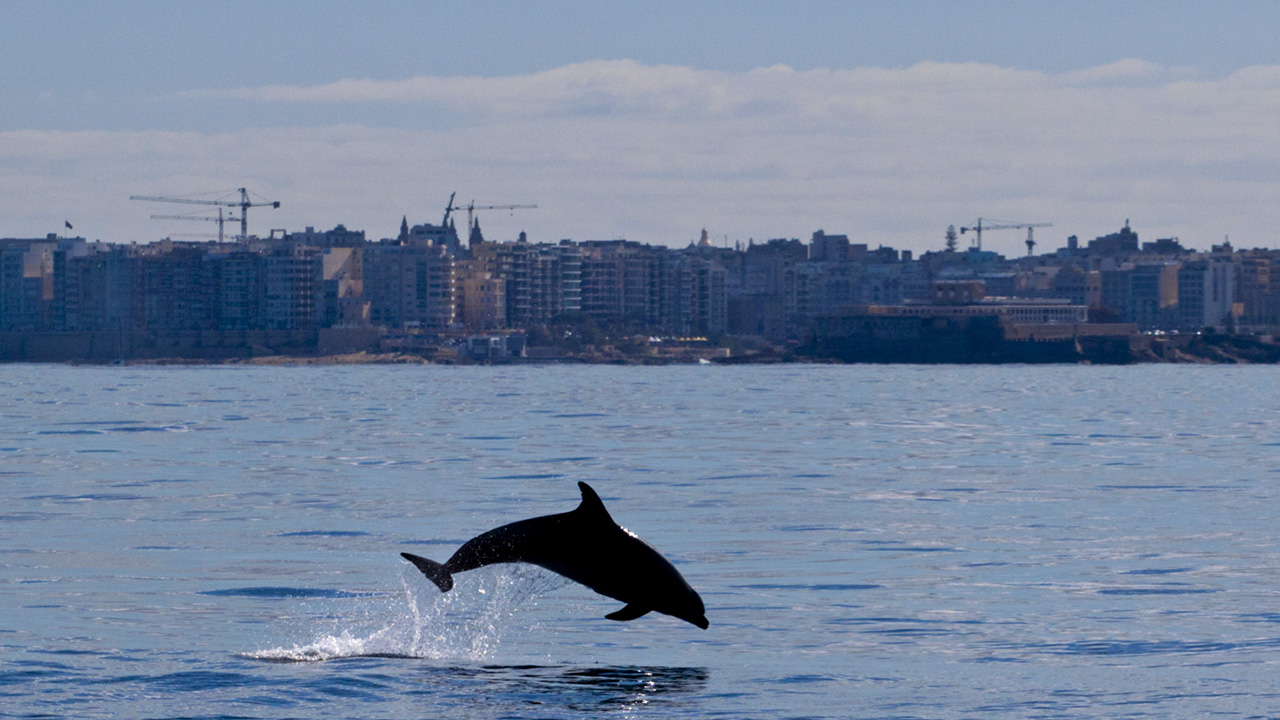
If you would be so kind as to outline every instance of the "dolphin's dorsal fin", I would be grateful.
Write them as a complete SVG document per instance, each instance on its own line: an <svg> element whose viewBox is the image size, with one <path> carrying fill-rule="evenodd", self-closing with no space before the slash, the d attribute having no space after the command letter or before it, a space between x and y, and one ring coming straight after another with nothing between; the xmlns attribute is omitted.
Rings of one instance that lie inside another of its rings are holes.
<svg viewBox="0 0 1280 720"><path fill-rule="evenodd" d="M636 619L650 612L652 608L641 606L635 603L629 603L621 609L613 613L606 615L606 619L618 621L628 621Z"/></svg>
<svg viewBox="0 0 1280 720"><path fill-rule="evenodd" d="M582 494L582 502L575 512L582 513L587 517L596 518L602 518L610 523L614 523L612 519L599 496L589 485L584 482L579 481L578 484Z"/></svg>

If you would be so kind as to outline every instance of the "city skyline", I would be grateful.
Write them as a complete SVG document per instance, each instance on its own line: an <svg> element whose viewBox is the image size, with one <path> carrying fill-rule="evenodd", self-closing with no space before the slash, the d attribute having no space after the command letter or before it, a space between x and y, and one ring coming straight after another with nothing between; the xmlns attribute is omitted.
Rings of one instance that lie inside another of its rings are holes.
<svg viewBox="0 0 1280 720"><path fill-rule="evenodd" d="M437 222L452 191L462 204L537 204L539 209L479 214L487 237L510 241L523 229L533 241L625 239L680 248L706 228L717 245L807 235L819 227L863 243L920 251L941 248L947 225L967 226L980 217L1055 224L1036 233L1042 249L1061 247L1067 235L1101 236L1128 218L1149 237L1178 236L1188 246L1206 248L1229 235L1236 247L1276 247L1280 218L1273 199L1280 143L1273 129L1280 77L1263 37L1280 10L1269 3L1076 3L1063 10L1034 3L879 3L770 6L725 17L728 5L643 7L572 3L538 11L490 3L461 10L434 4L381 3L358 17L335 5L274 4L251 18L238 3L201 7L131 2L108 6L15 2L0 9L1 58L8 67L32 68L0 78L8 102L0 114L0 235L35 238L74 223L76 233L113 242L147 242L193 228L148 219L155 207L126 200L130 194L182 195L244 187L283 206L251 213L251 232L344 224L377 237L393 237L401 215L414 223ZM984 247L1012 256L1022 254L1023 234L1006 232L984 237ZM292 29L288 17L308 10L308 29Z"/></svg>

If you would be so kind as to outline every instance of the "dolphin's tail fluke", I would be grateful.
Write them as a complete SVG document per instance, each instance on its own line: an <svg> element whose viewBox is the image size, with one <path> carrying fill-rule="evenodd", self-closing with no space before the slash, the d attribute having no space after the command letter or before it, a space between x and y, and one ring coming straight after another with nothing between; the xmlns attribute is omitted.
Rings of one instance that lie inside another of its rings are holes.
<svg viewBox="0 0 1280 720"><path fill-rule="evenodd" d="M448 592L453 586L453 580L451 574L444 565L429 559L408 553L402 552L402 557L411 562L443 592Z"/></svg>

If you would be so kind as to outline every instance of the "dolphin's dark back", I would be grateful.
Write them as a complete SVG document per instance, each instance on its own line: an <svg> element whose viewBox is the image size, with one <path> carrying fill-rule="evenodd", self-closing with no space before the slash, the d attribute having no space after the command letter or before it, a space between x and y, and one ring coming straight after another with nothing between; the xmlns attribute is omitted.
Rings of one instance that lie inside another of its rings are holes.
<svg viewBox="0 0 1280 720"><path fill-rule="evenodd" d="M539 560L562 555L570 546L572 531L572 512L518 521L486 532L464 543L445 564L450 572L461 572L497 563L527 562L540 565Z"/></svg>
<svg viewBox="0 0 1280 720"><path fill-rule="evenodd" d="M490 530L466 542L443 564L406 553L402 553L445 592L453 586L452 574L498 563L523 562L538 565L586 586L598 593L627 603L627 607L608 616L613 619L632 619L653 610L674 615L705 629L706 625L702 601L674 567L647 543L614 522L597 494L585 483L579 482L583 500L578 508L570 512L519 521Z"/></svg>

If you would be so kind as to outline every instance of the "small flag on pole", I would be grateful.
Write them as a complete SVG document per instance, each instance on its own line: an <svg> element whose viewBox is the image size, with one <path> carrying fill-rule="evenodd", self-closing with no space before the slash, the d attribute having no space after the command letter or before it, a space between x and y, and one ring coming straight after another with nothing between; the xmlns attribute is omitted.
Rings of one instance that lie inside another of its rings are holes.
<svg viewBox="0 0 1280 720"><path fill-rule="evenodd" d="M72 224L68 221L64 221L64 223L67 229L73 229L73 228Z"/></svg>

